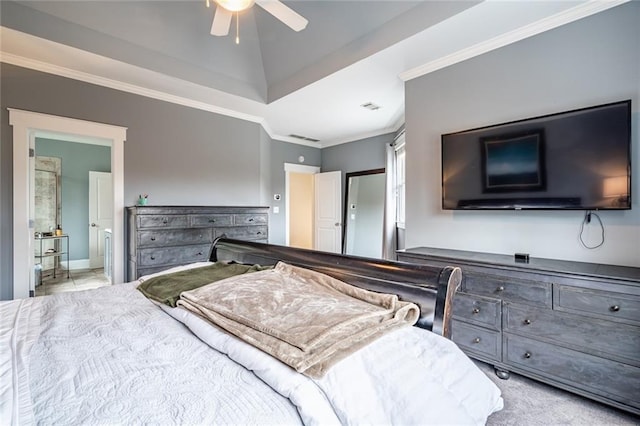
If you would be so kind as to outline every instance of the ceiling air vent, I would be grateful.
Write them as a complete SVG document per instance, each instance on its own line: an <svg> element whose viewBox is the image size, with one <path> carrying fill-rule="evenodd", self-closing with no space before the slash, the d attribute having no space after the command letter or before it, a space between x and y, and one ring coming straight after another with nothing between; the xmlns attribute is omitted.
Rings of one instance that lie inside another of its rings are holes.
<svg viewBox="0 0 640 426"><path fill-rule="evenodd" d="M319 140L317 139L312 138L294 134L290 134L289 137L312 142L319 142Z"/></svg>
<svg viewBox="0 0 640 426"><path fill-rule="evenodd" d="M374 102L368 102L363 104L362 103L361 107L374 111L379 109L382 107L378 105L373 103Z"/></svg>

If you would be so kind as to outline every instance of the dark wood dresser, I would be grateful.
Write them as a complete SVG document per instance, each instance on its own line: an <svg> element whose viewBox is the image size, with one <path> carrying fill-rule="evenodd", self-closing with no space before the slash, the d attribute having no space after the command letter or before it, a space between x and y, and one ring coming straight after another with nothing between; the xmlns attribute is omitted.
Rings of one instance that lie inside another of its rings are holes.
<svg viewBox="0 0 640 426"><path fill-rule="evenodd" d="M262 242L268 242L268 207L189 206L127 206L127 240L128 256L127 275L128 281L132 281L143 275L160 271L178 265L208 260L212 242L218 237L224 234L229 238Z"/></svg>
<svg viewBox="0 0 640 426"><path fill-rule="evenodd" d="M499 377L508 378L510 372L515 372L640 415L640 268L532 258L526 263L516 262L513 256L421 247L398 252L398 260L435 266L460 266L463 273L461 289L454 300L452 338L470 357L493 364Z"/></svg>

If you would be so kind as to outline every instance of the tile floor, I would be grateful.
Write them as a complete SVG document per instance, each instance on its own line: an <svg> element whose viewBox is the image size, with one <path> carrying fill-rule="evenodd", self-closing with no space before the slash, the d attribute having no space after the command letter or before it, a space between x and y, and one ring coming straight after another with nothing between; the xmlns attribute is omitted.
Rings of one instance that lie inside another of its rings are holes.
<svg viewBox="0 0 640 426"><path fill-rule="evenodd" d="M56 271L56 276L54 279L50 271L45 271L42 280L42 285L36 286L35 295L40 296L71 291L77 291L97 288L102 286L111 285L110 281L104 274L103 268L97 269L71 270L67 279L67 271Z"/></svg>

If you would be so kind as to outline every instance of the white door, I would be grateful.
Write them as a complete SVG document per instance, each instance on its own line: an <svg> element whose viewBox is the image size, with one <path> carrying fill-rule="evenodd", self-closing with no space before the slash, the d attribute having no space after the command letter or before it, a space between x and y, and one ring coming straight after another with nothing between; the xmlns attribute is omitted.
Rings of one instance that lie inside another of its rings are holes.
<svg viewBox="0 0 640 426"><path fill-rule="evenodd" d="M337 253L341 253L342 249L342 220L341 171L319 173L314 175L315 181L315 228L314 249L321 251Z"/></svg>
<svg viewBox="0 0 640 426"><path fill-rule="evenodd" d="M112 179L111 173L90 171L89 174L90 185L89 190L89 258L90 268L99 268L104 266L104 230L113 228L113 202Z"/></svg>

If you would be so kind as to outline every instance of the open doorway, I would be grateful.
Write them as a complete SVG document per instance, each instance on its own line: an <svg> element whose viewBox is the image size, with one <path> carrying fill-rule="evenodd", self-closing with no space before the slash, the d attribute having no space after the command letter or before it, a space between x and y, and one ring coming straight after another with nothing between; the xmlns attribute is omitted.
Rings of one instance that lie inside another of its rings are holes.
<svg viewBox="0 0 640 426"><path fill-rule="evenodd" d="M314 174L290 172L289 175L289 233L289 246L298 248L313 249L314 221Z"/></svg>
<svg viewBox="0 0 640 426"><path fill-rule="evenodd" d="M35 295L45 295L63 292L90 289L110 284L109 274L104 267L105 230L112 226L113 194L111 187L111 147L105 144L36 137L35 145L36 165L36 180L34 189L36 221L35 225L36 243L36 254L45 249L45 257L36 256L36 274ZM58 173L55 191L51 190L50 180L43 180L41 167L44 158L56 161ZM37 238L55 232L65 236L63 238ZM51 197L45 197L50 193L57 194L55 214ZM100 177L97 185L95 181L94 174ZM38 248L38 241L47 247ZM95 203L97 198L103 203Z"/></svg>
<svg viewBox="0 0 640 426"><path fill-rule="evenodd" d="M320 172L320 167L295 164L285 163L285 208L286 226L285 237L286 245L295 247L313 249L314 218L314 185L313 176Z"/></svg>
<svg viewBox="0 0 640 426"><path fill-rule="evenodd" d="M316 250L338 253L342 251L342 222L341 172L337 171L320 173L320 167L285 163L285 185L286 245L295 245L296 247L309 248ZM312 233L311 237L307 236L310 229ZM310 237L312 246L308 247Z"/></svg>
<svg viewBox="0 0 640 426"><path fill-rule="evenodd" d="M9 107L9 122L13 130L13 293L13 299L35 296L35 222L34 218L35 210L33 190L35 177L35 138L63 139L78 142L95 141L110 146L111 170L113 177L113 218L122 218L124 214L124 143L127 129L123 127L13 109ZM114 219L110 243L112 251L111 262L111 274L114 283L124 282L124 222Z"/></svg>

